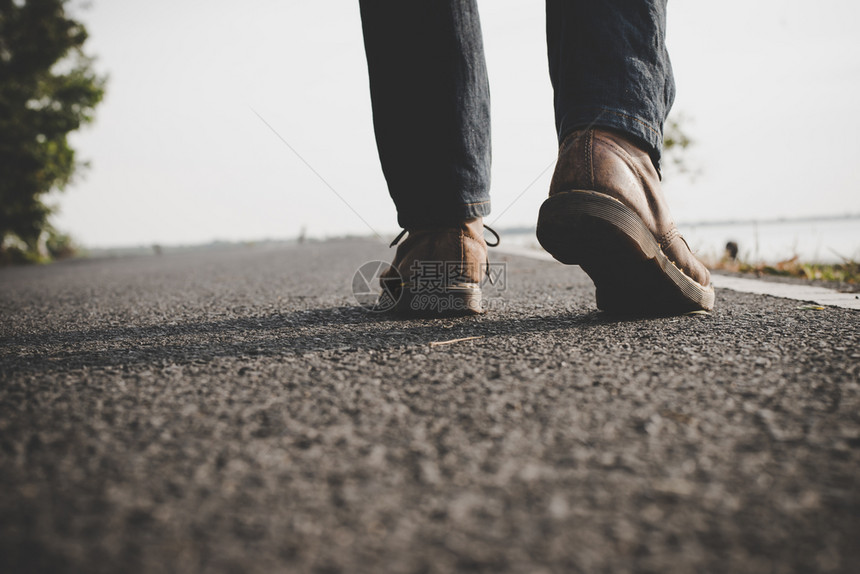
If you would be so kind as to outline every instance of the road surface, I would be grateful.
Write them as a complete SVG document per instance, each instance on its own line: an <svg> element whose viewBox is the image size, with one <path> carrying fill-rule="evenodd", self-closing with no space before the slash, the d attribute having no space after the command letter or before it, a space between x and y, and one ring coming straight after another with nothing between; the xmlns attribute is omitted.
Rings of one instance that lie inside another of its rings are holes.
<svg viewBox="0 0 860 574"><path fill-rule="evenodd" d="M354 271L365 261L390 258L393 251L371 241L352 240L68 262L48 266L0 269L0 563L4 572L368 572L858 572L860 544L860 312L844 309L806 309L797 301L719 290L714 314L650 319L612 319L595 310L589 279L576 268L511 256L494 257L506 265L506 289L492 292L491 313L475 318L407 320L368 312L355 304L350 287Z"/></svg>

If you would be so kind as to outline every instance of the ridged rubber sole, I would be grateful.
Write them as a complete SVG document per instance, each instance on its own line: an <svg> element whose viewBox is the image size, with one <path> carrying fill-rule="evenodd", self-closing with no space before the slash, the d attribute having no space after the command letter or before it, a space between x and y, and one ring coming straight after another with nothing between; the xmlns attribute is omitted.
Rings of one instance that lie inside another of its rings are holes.
<svg viewBox="0 0 860 574"><path fill-rule="evenodd" d="M484 313L481 287L477 284L466 283L461 285L449 287L443 290L435 289L430 290L412 289L407 285L403 285L401 294L395 297L397 301L390 310L398 314L425 317L454 316L475 315Z"/></svg>
<svg viewBox="0 0 860 574"><path fill-rule="evenodd" d="M545 250L562 263L581 266L595 284L598 309L611 313L645 315L673 314L697 310L712 310L714 302L713 286L703 286L682 272L663 252L659 244L637 214L621 202L607 195L587 190L572 190L552 195L541 206L537 229L537 238Z"/></svg>

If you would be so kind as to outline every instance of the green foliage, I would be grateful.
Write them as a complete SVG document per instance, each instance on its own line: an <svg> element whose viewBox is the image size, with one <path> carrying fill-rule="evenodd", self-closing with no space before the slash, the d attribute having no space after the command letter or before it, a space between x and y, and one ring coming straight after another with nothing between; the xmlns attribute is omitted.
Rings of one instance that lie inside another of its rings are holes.
<svg viewBox="0 0 860 574"><path fill-rule="evenodd" d="M51 231L48 221L51 209L41 201L44 194L55 189L63 191L81 166L68 142L67 135L93 120L94 109L103 98L106 79L93 71L91 58L81 51L88 35L85 26L67 15L68 0L0 0L0 250L13 249L21 250L16 239L25 245L31 260L37 256L39 240Z"/></svg>
<svg viewBox="0 0 860 574"><path fill-rule="evenodd" d="M733 272L750 273L758 275L767 275L791 277L849 284L860 284L860 263L847 259L840 263L831 264L802 262L797 255L793 257L773 264L757 263L752 263L725 258L709 266L713 269L719 269Z"/></svg>
<svg viewBox="0 0 860 574"><path fill-rule="evenodd" d="M680 173L688 176L693 180L700 174L701 169L691 166L686 150L696 142L688 134L683 126L692 122L683 114L668 117L664 127L664 139L663 146L664 164Z"/></svg>
<svg viewBox="0 0 860 574"><path fill-rule="evenodd" d="M78 250L70 235L59 232L53 229L49 229L45 244L46 250L51 259L56 260L72 257Z"/></svg>

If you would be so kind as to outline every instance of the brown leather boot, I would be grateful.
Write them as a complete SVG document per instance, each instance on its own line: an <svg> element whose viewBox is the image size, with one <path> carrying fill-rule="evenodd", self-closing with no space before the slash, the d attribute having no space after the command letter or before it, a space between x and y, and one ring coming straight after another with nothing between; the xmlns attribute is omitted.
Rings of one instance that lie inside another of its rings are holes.
<svg viewBox="0 0 860 574"><path fill-rule="evenodd" d="M467 221L456 227L415 229L404 231L409 235L398 247L392 265L379 277L383 292L380 298L380 306L392 307L394 311L418 315L466 315L483 313L481 291L481 282L487 270L487 244L483 236L483 222L482 217Z"/></svg>
<svg viewBox="0 0 860 574"><path fill-rule="evenodd" d="M548 198L541 207L536 235L542 246L561 263L580 265L595 282L598 308L610 312L644 314L665 314L713 308L714 294L707 268L695 257L674 225L663 195L658 174L648 153L617 132L598 128L591 128L573 132L562 143Z"/></svg>

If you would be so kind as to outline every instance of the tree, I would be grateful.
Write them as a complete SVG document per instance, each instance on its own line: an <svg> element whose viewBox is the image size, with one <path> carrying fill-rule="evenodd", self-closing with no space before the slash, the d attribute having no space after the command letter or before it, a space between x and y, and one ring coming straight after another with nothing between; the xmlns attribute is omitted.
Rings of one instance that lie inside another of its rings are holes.
<svg viewBox="0 0 860 574"><path fill-rule="evenodd" d="M40 237L52 229L48 220L52 208L43 203L42 196L53 189L64 190L82 165L68 142L67 135L93 120L94 109L103 98L106 78L96 74L92 66L93 60L82 51L88 36L83 24L71 18L66 11L70 0L0 0L0 261L9 239L22 241L31 254L36 253Z"/></svg>
<svg viewBox="0 0 860 574"><path fill-rule="evenodd" d="M664 125L664 133L663 152L665 165L681 174L687 175L691 181L695 181L696 177L701 174L701 168L690 164L686 150L696 143L688 134L682 125L691 122L683 113L676 116L670 116Z"/></svg>

